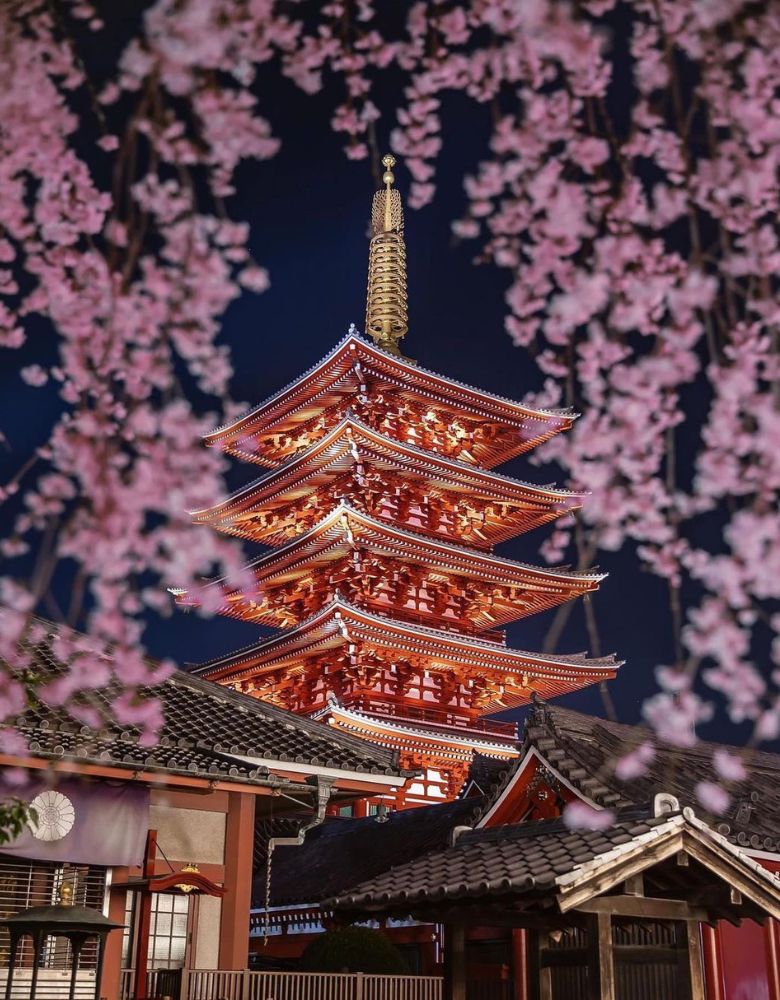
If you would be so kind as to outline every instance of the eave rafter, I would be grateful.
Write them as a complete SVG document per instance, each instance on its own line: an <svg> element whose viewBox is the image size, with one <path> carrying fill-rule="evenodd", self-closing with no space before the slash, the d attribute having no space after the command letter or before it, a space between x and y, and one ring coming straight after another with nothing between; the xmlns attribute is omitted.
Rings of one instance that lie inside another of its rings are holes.
<svg viewBox="0 0 780 1000"><path fill-rule="evenodd" d="M482 731L477 727L446 727L429 722L403 718L386 719L370 713L333 703L327 709L327 720L331 725L350 733L407 753L424 752L437 752L440 757L455 760L469 760L474 752L511 762L519 756L516 733L506 733L503 738Z"/></svg>
<svg viewBox="0 0 780 1000"><path fill-rule="evenodd" d="M473 686L483 695L480 715L527 703L535 691L544 698L555 697L593 682L612 678L620 664L613 656L590 659L583 654L552 656L511 649L488 640L405 623L364 611L338 599L296 629L280 637L261 642L230 657L201 666L201 675L225 683L238 683L246 679L259 679L265 691L286 677L303 675L308 662L317 657L319 674L344 672L344 651L358 672L364 672L366 693L375 690L376 678L384 675L401 658L421 665L422 669L446 679L441 691L450 691L453 698L464 697Z"/></svg>
<svg viewBox="0 0 780 1000"><path fill-rule="evenodd" d="M475 632L500 627L510 622L546 610L597 589L604 574L542 568L475 551L393 527L342 503L306 534L287 545L248 564L247 569L257 581L253 592L232 590L223 579L208 585L224 592L221 613L267 627L290 627L316 612L340 591L351 603L385 612L395 609L400 618ZM182 605L197 604L197 596L179 592L177 598Z"/></svg>
<svg viewBox="0 0 780 1000"><path fill-rule="evenodd" d="M581 507L585 494L546 486L536 486L432 454L411 445L402 444L374 430L349 413L333 430L303 453L214 506L193 513L195 520L231 534L269 544L279 544L307 530L345 499L369 513L435 537L455 538L482 550L569 513Z"/></svg>
<svg viewBox="0 0 780 1000"><path fill-rule="evenodd" d="M327 411L337 411L343 405L362 405L364 399L386 418L395 403L438 413L437 425L452 427L459 418L467 435L472 427L478 432L471 459L489 468L531 449L570 426L577 415L570 411L539 410L483 391L429 371L350 333L319 363L300 378L234 422L207 435L206 442L245 460L268 466L278 465L294 449L328 429ZM406 424L399 412L398 434L406 434Z"/></svg>

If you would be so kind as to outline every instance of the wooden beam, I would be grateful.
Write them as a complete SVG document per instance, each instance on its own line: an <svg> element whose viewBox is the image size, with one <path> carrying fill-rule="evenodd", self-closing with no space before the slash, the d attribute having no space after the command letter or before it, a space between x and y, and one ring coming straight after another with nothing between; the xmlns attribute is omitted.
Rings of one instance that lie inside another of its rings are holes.
<svg viewBox="0 0 780 1000"><path fill-rule="evenodd" d="M632 917L643 919L682 920L706 922L710 919L706 908L691 906L687 901L627 895L600 896L576 907L579 912L594 914L609 914L613 916Z"/></svg>
<svg viewBox="0 0 780 1000"><path fill-rule="evenodd" d="M688 952L690 976L690 992L691 1000L705 1000L705 988L703 968L700 929L697 925L688 923L687 928Z"/></svg>
<svg viewBox="0 0 780 1000"><path fill-rule="evenodd" d="M757 874L745 869L736 859L714 841L706 844L692 837L686 837L686 849L692 857L718 876L728 885L736 889L748 900L769 916L780 919L780 906L776 892ZM757 919L751 914L751 919Z"/></svg>
<svg viewBox="0 0 780 1000"><path fill-rule="evenodd" d="M540 949L540 968L569 967L573 966L584 967L588 962L588 950L584 947L575 947L557 948L545 947Z"/></svg>
<svg viewBox="0 0 780 1000"><path fill-rule="evenodd" d="M552 909L548 915L543 912L526 912L507 909L481 907L472 909L464 906L460 907L412 909L411 915L409 910L389 911L388 915L401 917L410 915L416 920L423 923L435 923L462 922L470 926L479 926L499 928L519 928L545 930L566 928L571 925L581 925L585 918L576 911L564 917ZM359 920L367 911L356 910L348 914L350 919Z"/></svg>
<svg viewBox="0 0 780 1000"><path fill-rule="evenodd" d="M683 949L668 945L633 945L616 945L613 949L614 960L618 961L622 965L666 964L673 965L677 964L681 951L687 962L687 952Z"/></svg>
<svg viewBox="0 0 780 1000"><path fill-rule="evenodd" d="M641 873L669 857L678 854L682 839L680 832L659 843L643 844L633 852L620 857L612 864L606 864L595 869L591 874L583 876L582 882L559 890L558 904L562 912L576 908L586 901L601 895L632 876Z"/></svg>
<svg viewBox="0 0 780 1000"><path fill-rule="evenodd" d="M638 873L626 879L624 886L624 893L629 896L641 897L645 895L644 878L643 873Z"/></svg>
<svg viewBox="0 0 780 1000"><path fill-rule="evenodd" d="M588 1000L616 1000L611 917L606 913L597 913L591 917L588 929L588 950L589 956L587 980L588 984Z"/></svg>
<svg viewBox="0 0 780 1000"><path fill-rule="evenodd" d="M543 957L548 950L549 936L547 931L535 930L530 933L530 960L528 974L530 996L536 1000L553 1000L551 969L543 964Z"/></svg>

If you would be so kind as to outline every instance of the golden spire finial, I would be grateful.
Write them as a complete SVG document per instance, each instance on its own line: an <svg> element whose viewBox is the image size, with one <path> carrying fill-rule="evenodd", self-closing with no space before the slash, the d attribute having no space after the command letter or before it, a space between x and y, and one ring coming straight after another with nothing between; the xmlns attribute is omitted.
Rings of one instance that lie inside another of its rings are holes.
<svg viewBox="0 0 780 1000"><path fill-rule="evenodd" d="M406 250L403 235L403 210L400 193L392 187L395 179L392 169L396 162L395 157L388 153L382 160L385 171L382 179L386 189L376 192L373 199L371 237L369 260L366 331L381 348L400 356L399 342L408 330L406 279Z"/></svg>

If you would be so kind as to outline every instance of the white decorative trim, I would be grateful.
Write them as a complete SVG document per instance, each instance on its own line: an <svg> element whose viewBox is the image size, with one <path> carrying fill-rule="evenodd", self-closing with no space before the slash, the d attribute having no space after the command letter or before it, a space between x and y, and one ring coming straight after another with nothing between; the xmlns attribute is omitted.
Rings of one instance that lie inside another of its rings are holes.
<svg viewBox="0 0 780 1000"><path fill-rule="evenodd" d="M394 790L405 785L410 778L399 775L388 775L375 773L368 770L362 772L289 761L284 761L253 757L231 753L231 758L266 768L270 771L287 771L338 779L353 780L387 786Z"/></svg>
<svg viewBox="0 0 780 1000"><path fill-rule="evenodd" d="M596 810L601 810L605 808L585 795L567 780L543 755L536 747L532 746L519 763L514 774L499 797L486 814L476 823L476 828L484 827L510 794L514 787L525 770L530 760L534 758L554 776L556 780L572 792L576 797Z"/></svg>

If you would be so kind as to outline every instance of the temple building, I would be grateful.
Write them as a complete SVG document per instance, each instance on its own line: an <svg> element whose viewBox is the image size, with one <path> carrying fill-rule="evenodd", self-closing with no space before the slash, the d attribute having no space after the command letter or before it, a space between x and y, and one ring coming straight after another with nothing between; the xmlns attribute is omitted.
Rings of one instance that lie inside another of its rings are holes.
<svg viewBox="0 0 780 1000"><path fill-rule="evenodd" d="M390 798L395 808L453 799L463 784L475 753L508 762L517 756L517 727L488 718L494 713L526 704L534 693L548 699L613 677L619 664L613 657L541 654L507 646L505 626L598 589L603 574L528 565L493 554L495 545L575 511L584 501L581 493L521 482L493 470L572 426L576 415L566 410L535 409L426 370L401 354L400 343L408 329L402 200L393 185L393 157L385 157L384 187L373 202L365 339L353 330L316 366L242 417L208 435L207 444L264 469L260 478L211 508L195 512L196 521L267 547L247 568L252 586L237 590L224 580L211 581L209 603L230 616L281 631L199 668L201 676L399 752L402 767L420 770L419 779ZM175 592L184 606L203 600L198 593Z"/></svg>
<svg viewBox="0 0 780 1000"><path fill-rule="evenodd" d="M645 773L623 781L615 774L615 762L654 740L646 727L619 724L535 700L525 721L516 759L509 762L476 755L466 784L456 800L377 817L329 817L309 833L302 847L275 852L268 891L264 867L257 866L250 952L255 962L292 969L307 945L336 921L370 921L401 950L411 972L422 975L446 972L456 945L467 997L550 1000L780 1000L780 756L767 752L739 750L751 778L736 788L724 814L709 814L697 797L698 783L719 781L712 755L723 747L702 742L686 750L658 743ZM612 821L599 830L571 830L560 817L565 806L576 801L610 813ZM609 984L589 963L594 951L588 938L598 915L608 929L597 950L612 971ZM258 855L268 835L263 822L257 828ZM445 998L463 997L445 981Z"/></svg>

